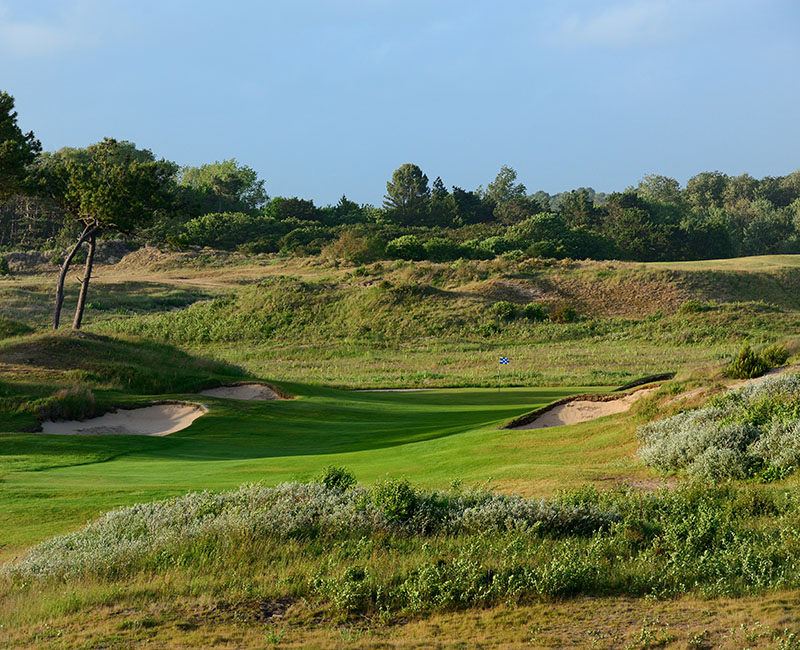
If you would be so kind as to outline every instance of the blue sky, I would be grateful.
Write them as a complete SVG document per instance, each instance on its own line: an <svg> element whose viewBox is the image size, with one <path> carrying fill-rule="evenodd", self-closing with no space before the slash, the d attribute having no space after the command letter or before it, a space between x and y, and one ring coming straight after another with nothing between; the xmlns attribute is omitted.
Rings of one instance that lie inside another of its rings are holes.
<svg viewBox="0 0 800 650"><path fill-rule="evenodd" d="M646 173L662 173L684 182L699 171L718 169L731 174L780 175L800 168L800 3L795 0L658 0L501 2L352 0L220 1L191 0L0 0L0 87L15 96L22 128L34 130L46 149L86 145L108 136L132 141L178 163L195 165L233 157L257 170L271 195L311 197L319 204L335 202L342 193L359 202L380 203L392 171L405 161L419 164L429 177L468 189L489 183L504 163L514 168L530 192L542 189L552 193L585 185L605 192L634 185Z"/></svg>

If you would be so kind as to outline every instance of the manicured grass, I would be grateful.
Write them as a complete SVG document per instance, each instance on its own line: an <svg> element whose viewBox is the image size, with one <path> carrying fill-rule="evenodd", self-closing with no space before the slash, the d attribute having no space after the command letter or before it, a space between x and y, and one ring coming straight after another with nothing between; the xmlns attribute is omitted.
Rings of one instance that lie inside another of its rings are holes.
<svg viewBox="0 0 800 650"><path fill-rule="evenodd" d="M120 505L206 488L216 490L254 481L272 484L287 480L307 480L328 464L346 465L366 484L387 475L407 477L422 487L447 487L455 478L471 484L489 481L499 488L538 495L601 476L616 477L648 473L630 461L619 463L633 444L630 427L611 426L611 422L543 432L496 430L499 423L569 394L603 389L596 387L525 389L468 389L405 393L391 392L369 393L347 392L306 385L280 383L281 387L298 398L279 402L249 403L178 394L165 397L203 401L211 410L186 430L164 438L123 436L69 437L13 433L0 434L0 501L8 524L0 533L3 556L50 535L73 528L102 511Z"/></svg>
<svg viewBox="0 0 800 650"><path fill-rule="evenodd" d="M788 255L763 255L723 259L669 262L652 262L644 263L643 266L660 269L675 269L700 271L704 270L769 271L786 268L795 268L800 267L800 255Z"/></svg>

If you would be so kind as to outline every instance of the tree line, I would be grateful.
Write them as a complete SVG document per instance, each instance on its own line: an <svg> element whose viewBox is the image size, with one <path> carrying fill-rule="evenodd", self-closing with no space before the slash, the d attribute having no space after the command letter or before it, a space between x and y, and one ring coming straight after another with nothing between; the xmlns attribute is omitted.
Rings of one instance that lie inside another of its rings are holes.
<svg viewBox="0 0 800 650"><path fill-rule="evenodd" d="M606 195L584 187L552 195L540 190L530 194L511 167L503 166L492 182L472 190L446 185L439 176L433 181L414 163L403 164L391 175L382 206L355 203L343 195L335 205L317 206L312 200L295 197L269 197L257 172L233 159L197 166L179 166L131 143L110 138L86 147L44 152L33 133L24 133L18 128L13 97L0 90L0 249L54 249L61 260L53 323L58 327L64 277L75 259L85 262L81 296L73 325L79 327L98 238L121 235L134 243L180 248L202 246L253 253L278 253L290 255L324 255L359 263L385 258L445 261L463 258L489 258L500 255L645 261L702 259L775 253L800 253L800 169L785 176L756 179L747 174L732 176L716 171L697 174L682 187L675 178L648 174L636 185Z"/></svg>

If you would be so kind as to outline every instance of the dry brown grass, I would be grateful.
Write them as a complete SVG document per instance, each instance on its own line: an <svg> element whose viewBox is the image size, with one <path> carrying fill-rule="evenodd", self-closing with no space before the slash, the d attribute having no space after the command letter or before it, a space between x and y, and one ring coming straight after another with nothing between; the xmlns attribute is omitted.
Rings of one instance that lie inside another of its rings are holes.
<svg viewBox="0 0 800 650"><path fill-rule="evenodd" d="M223 602L208 596L191 596L175 600L148 597L144 588L112 598L114 602L78 612L64 612L0 631L8 649L103 648L110 650L145 647L169 649L200 648L381 648L403 650L422 648L675 648L796 648L792 635L800 631L800 591L780 592L761 597L705 600L690 597L664 601L641 598L581 598L453 612L421 618L402 619L386 623L367 618L334 619L325 609L310 608L304 601L260 601ZM61 607L69 609L67 597Z"/></svg>

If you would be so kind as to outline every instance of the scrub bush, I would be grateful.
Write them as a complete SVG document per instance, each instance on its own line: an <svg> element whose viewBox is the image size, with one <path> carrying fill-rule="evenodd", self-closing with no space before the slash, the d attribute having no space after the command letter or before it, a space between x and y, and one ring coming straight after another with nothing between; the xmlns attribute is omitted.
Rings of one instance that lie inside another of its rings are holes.
<svg viewBox="0 0 800 650"><path fill-rule="evenodd" d="M777 344L770 346L761 351L761 356L768 365L772 368L781 366L786 363L789 357L789 353L785 347L781 345Z"/></svg>
<svg viewBox="0 0 800 650"><path fill-rule="evenodd" d="M548 313L545 307L541 304L532 302L523 306L522 311L522 315L526 318L533 321L545 321L548 317Z"/></svg>
<svg viewBox="0 0 800 650"><path fill-rule="evenodd" d="M745 345L741 350L738 356L727 366L725 374L731 378L746 379L757 377L763 374L770 369L769 363L753 350L749 345Z"/></svg>
<svg viewBox="0 0 800 650"><path fill-rule="evenodd" d="M561 304L555 306L551 312L549 317L552 322L561 323L571 323L576 321L578 317L578 314L575 308L569 304Z"/></svg>
<svg viewBox="0 0 800 650"><path fill-rule="evenodd" d="M377 484L371 492L371 497L374 504L379 507L383 514L389 521L404 522L409 520L415 514L419 501L417 493L406 480L388 479Z"/></svg>
<svg viewBox="0 0 800 650"><path fill-rule="evenodd" d="M356 485L356 479L353 473L344 467L330 466L324 467L321 473L317 478L317 482L324 484L330 490L336 490L345 491Z"/></svg>
<svg viewBox="0 0 800 650"><path fill-rule="evenodd" d="M709 402L706 407L689 411L639 427L636 432L640 442L639 456L646 464L668 471L684 470L689 474L713 481L754 476L768 467L789 468L800 464L800 374L763 379L760 383L729 392Z"/></svg>
<svg viewBox="0 0 800 650"><path fill-rule="evenodd" d="M499 301L493 304L491 308L491 313L495 316L507 320L513 319L517 314L517 307L512 302L502 300L504 301Z"/></svg>

